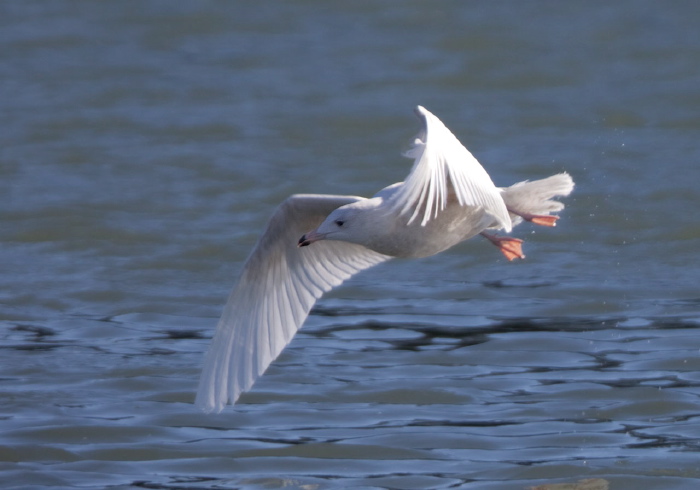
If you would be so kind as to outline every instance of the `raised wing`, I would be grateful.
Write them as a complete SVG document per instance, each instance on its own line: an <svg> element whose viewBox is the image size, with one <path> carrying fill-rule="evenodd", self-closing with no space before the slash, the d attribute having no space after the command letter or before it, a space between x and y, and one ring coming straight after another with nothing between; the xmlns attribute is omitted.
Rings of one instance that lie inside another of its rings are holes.
<svg viewBox="0 0 700 490"><path fill-rule="evenodd" d="M239 281L230 295L205 358L195 403L206 412L220 412L228 402L234 403L242 392L247 391L289 342L305 320L316 299L357 272L389 259L362 246L340 241L322 240L308 247L298 248L297 243L300 236L318 226L330 212L341 206L362 199L353 196L294 195L283 202L277 209L246 263Z"/></svg>
<svg viewBox="0 0 700 490"><path fill-rule="evenodd" d="M415 138L413 146L405 155L415 160L412 170L400 189L391 198L391 205L402 214L412 213L408 221L409 224L422 215L421 226L436 217L448 204L448 198L454 197L461 206L480 206L493 216L499 226L509 232L512 227L510 217L500 193L483 167L440 120L422 106L418 106L415 111L424 124L424 128Z"/></svg>

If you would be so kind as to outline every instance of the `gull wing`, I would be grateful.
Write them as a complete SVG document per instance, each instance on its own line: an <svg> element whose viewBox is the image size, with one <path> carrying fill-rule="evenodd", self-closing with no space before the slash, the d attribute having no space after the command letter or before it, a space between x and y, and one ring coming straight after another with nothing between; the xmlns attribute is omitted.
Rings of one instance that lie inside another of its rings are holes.
<svg viewBox="0 0 700 490"><path fill-rule="evenodd" d="M510 217L500 193L483 167L440 120L422 106L418 106L415 111L418 117L423 121L424 127L415 139L412 148L404 154L416 160L408 177L395 194L390 198L392 207L403 215L412 212L407 224L422 216L421 225L425 226L427 222L436 217L448 204L448 198L454 198L463 206L478 206L484 208L496 221L499 227L509 232L512 227Z"/></svg>
<svg viewBox="0 0 700 490"><path fill-rule="evenodd" d="M195 403L206 412L220 412L228 402L234 403L242 392L247 391L289 342L303 323L316 300L323 294L358 272L391 258L359 245L340 241L322 240L308 247L299 248L296 243L303 234L319 226L329 213L340 206L363 199L351 196L307 195L293 195L279 206L244 266L240 279L230 295L205 358Z"/></svg>

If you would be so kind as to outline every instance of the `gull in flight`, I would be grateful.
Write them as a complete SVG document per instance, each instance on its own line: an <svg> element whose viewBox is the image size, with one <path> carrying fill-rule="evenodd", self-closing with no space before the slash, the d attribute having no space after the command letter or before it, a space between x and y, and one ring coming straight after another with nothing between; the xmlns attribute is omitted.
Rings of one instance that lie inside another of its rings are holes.
<svg viewBox="0 0 700 490"><path fill-rule="evenodd" d="M415 111L423 125L406 156L415 160L407 180L385 187L373 197L304 194L292 195L279 205L245 264L239 280L230 295L205 358L195 404L206 412L220 412L228 402L233 404L257 379L290 341L301 326L318 298L358 272L393 258L415 258L431 256L479 234L498 247L509 260L524 258L520 239L493 234L494 229L508 232L523 220L545 226L554 226L559 216L551 215L565 206L552 198L569 195L575 184L566 172L540 180L521 182L505 188L497 188L483 167L438 118L420 105Z"/></svg>

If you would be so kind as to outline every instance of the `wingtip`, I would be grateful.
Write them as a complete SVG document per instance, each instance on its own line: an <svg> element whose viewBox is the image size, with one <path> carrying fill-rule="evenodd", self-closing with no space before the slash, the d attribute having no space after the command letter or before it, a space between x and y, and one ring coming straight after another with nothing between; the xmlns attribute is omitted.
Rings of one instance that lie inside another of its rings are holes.
<svg viewBox="0 0 700 490"><path fill-rule="evenodd" d="M202 395L198 394L195 400L194 405L201 411L206 414L215 414L219 413L224 409L225 405L224 403L218 402L212 398L206 397Z"/></svg>
<svg viewBox="0 0 700 490"><path fill-rule="evenodd" d="M437 119L433 114L422 106L421 105L417 105L414 110L415 114L421 122L422 126L421 132L419 134L419 139L425 142L426 137L425 133L432 120Z"/></svg>
<svg viewBox="0 0 700 490"><path fill-rule="evenodd" d="M423 106L419 105L417 105L414 110L414 112L417 116L421 118L426 116L428 112Z"/></svg>
<svg viewBox="0 0 700 490"><path fill-rule="evenodd" d="M423 125L423 130L427 131L428 126L444 127L444 123L436 116L424 107L420 105L417 105L414 110L414 112L421 121ZM445 130L452 134L449 130L445 126Z"/></svg>

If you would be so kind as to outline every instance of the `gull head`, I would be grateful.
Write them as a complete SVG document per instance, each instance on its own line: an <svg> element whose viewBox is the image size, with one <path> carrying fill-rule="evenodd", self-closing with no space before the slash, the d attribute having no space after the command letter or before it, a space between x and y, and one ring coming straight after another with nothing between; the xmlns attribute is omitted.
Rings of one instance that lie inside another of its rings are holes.
<svg viewBox="0 0 700 490"><path fill-rule="evenodd" d="M340 207L329 214L323 222L315 229L303 235L298 242L298 247L304 247L321 240L337 240L363 244L367 230L365 217L363 211L352 204Z"/></svg>

